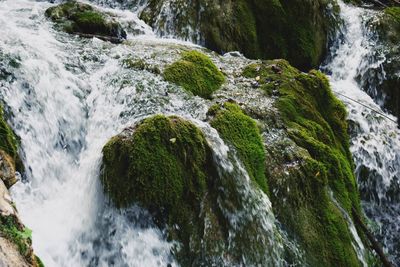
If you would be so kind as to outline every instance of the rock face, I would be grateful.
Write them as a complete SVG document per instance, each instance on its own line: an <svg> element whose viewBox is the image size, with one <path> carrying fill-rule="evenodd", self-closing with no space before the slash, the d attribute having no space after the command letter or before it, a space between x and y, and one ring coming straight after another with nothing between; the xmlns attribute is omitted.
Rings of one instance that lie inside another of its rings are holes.
<svg viewBox="0 0 400 267"><path fill-rule="evenodd" d="M109 15L94 8L90 5L74 1L69 1L67 2L50 8L46 10L46 16L56 23L59 28L69 33L73 33L78 34L84 37L95 37L116 43L122 42L127 37L125 32L122 28L122 26Z"/></svg>
<svg viewBox="0 0 400 267"><path fill-rule="evenodd" d="M233 178L229 176L221 178L214 161L212 152L202 132L194 124L179 117L168 117L157 115L146 119L111 139L103 149L103 161L102 182L106 192L117 207L125 207L136 203L148 209L153 216L155 224L162 229L166 227L168 239L180 242L174 249L174 255L182 266L221 265L239 265L245 257L251 261L265 263L264 259L270 248L263 241L265 237L256 235L263 233L259 222L252 221L237 232L232 232L231 218L226 213L226 209L234 213L238 205L243 205L238 194L238 188L234 187ZM234 225L241 225L237 221ZM229 253L229 257L222 256Z"/></svg>
<svg viewBox="0 0 400 267"><path fill-rule="evenodd" d="M0 140L0 266L11 267L17 266L26 267L38 267L43 266L39 258L34 255L33 253L31 237L31 231L22 224L20 220L14 204L7 189L17 182L15 171L15 160L20 161L18 157L17 150L18 141L11 129L4 120L2 108L0 111L0 132L3 136Z"/></svg>
<svg viewBox="0 0 400 267"><path fill-rule="evenodd" d="M15 165L13 159L7 154L4 151L0 150L0 176L5 184L6 187L9 188L17 182L17 179L15 175Z"/></svg>
<svg viewBox="0 0 400 267"><path fill-rule="evenodd" d="M345 107L332 93L328 81L322 73L315 71L306 74L294 68L285 60L278 60L261 62L249 61L236 56L228 56L223 59L212 58L214 62L228 58L230 63L242 66L236 71L223 70L227 80L208 102L209 111L204 121L210 124L229 147L233 150L250 177L250 183L262 196L269 195L274 213L282 226L304 253L304 264L311 266L361 266L354 244L354 237L348 227L352 222L351 208L360 213L360 202L353 172L353 164L349 149ZM230 265L240 265L242 257L249 257L257 262L258 252L265 254L268 249L260 239L265 238L256 222L249 222L232 244L232 224L225 211L235 214L243 203L238 192L244 189L238 183L234 183L234 173L221 173L210 146L201 130L192 123L181 118L156 115L132 126L110 140L103 149L103 166L101 179L106 193L117 207L122 208L137 204L149 210L157 226L166 230L167 237L179 244L173 251L175 257L182 266L205 265L226 265L221 255L228 255ZM288 264L298 262L297 258L288 251L284 257ZM246 207L239 211L243 214L250 213L250 219L258 213ZM360 233L361 241L365 237Z"/></svg>
<svg viewBox="0 0 400 267"><path fill-rule="evenodd" d="M376 40L377 44L374 49L373 53L365 61L372 62L381 62L381 64L369 64L369 67L359 75L359 80L363 88L375 99L380 100L380 104L394 115L400 118L400 7L391 7L381 11L376 20L366 22L374 34L373 36Z"/></svg>
<svg viewBox="0 0 400 267"><path fill-rule="evenodd" d="M335 1L317 0L268 0L256 1L252 0L228 1L199 0L183 1L176 1L150 0L141 13L141 18L154 27L161 35L176 35L186 39L194 40L212 50L222 53L233 51L240 51L250 58L286 58L295 66L302 69L308 69L317 67L324 56L328 40L328 34L335 29L337 23L332 15L337 12Z"/></svg>
<svg viewBox="0 0 400 267"><path fill-rule="evenodd" d="M266 167L269 173L268 178L271 194L271 199L275 213L279 220L299 242L305 251L305 255L310 266L359 266L360 264L352 244L352 237L341 209L342 207L349 215L353 206L360 211L360 202L357 190L352 160L349 150L345 107L332 93L327 79L322 73L315 71L305 74L300 72L289 65L286 61L278 60L257 64L252 64L245 68L243 75L254 79L259 78L259 88L269 95L273 95L277 97L275 104L279 112L278 120L252 110L247 111L255 114L264 125L265 136L272 137L265 139L267 155ZM270 132L271 128L284 128L288 138L274 139ZM340 207L332 200L331 193L338 202Z"/></svg>

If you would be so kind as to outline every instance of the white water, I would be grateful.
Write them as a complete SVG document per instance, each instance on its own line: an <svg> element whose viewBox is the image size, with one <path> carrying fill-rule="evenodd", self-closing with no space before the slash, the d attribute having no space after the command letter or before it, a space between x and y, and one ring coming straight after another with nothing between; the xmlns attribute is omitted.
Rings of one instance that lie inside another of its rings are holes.
<svg viewBox="0 0 400 267"><path fill-rule="evenodd" d="M7 0L0 3L0 51L19 61L20 67L12 70L15 78L1 83L0 95L13 114L11 124L21 139L21 147L24 164L27 170L25 179L13 187L12 193L23 222L33 230L33 246L36 254L40 256L47 266L159 266L176 265L169 252L173 244L164 240L164 233L153 227L148 212L135 206L123 211L116 210L107 202L98 179L102 147L109 139L126 127L151 114L177 114L193 121L203 129L214 151L221 175L234 173L241 202L232 211L232 203L224 203L225 199L219 198L219 205L230 222L230 249L249 245L235 243L235 235L243 235L249 223L258 225L259 235L247 237L266 247L264 255L243 255L242 263L251 265L252 258L269 265L279 266L285 264L282 257L284 238L276 227L268 197L250 186L248 175L227 149L215 131L202 121L208 109L207 103L200 98L189 96L179 88L169 85L159 76L149 72L122 68L120 59L132 56L145 59L156 64L160 60L172 61L171 48L181 43L174 40L160 40L132 13L125 11L113 11L124 24L133 19L145 35L135 37L127 35L134 47L127 45L114 45L95 39L83 39L55 31L43 12L51 4L25 0ZM295 245L286 244L286 247L297 249Z"/></svg>
<svg viewBox="0 0 400 267"><path fill-rule="evenodd" d="M399 252L400 246L400 204L395 200L399 198L400 157L400 132L397 127L396 118L384 112L374 100L360 88L355 79L359 73L364 71L367 67L364 60L372 50L375 44L369 37L369 33L363 22L376 15L373 11L346 5L340 1L341 15L345 23L343 31L344 38L332 50L332 61L322 69L329 73L332 86L338 97L346 104L352 126L351 149L356 165L356 172L362 200L362 204L367 216L378 224L378 232L380 241L384 244L385 250L391 255L391 259L400 262ZM378 111L391 119L383 117L373 110ZM363 105L350 100L346 96L355 99ZM380 62L368 62L372 64L380 65Z"/></svg>

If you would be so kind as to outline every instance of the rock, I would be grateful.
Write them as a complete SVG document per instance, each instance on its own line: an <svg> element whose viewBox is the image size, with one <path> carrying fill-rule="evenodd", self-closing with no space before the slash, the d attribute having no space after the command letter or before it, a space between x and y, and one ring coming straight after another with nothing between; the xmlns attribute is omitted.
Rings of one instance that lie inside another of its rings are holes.
<svg viewBox="0 0 400 267"><path fill-rule="evenodd" d="M146 119L111 139L103 149L103 163L101 179L105 192L119 209L136 203L150 211L156 225L165 231L168 239L175 241L174 256L181 266L219 266L224 265L239 266L246 258L250 262L265 263L270 249L266 241L269 237L264 233L263 223L253 218L241 227L237 226L247 221L245 216L241 216L241 222L232 221L231 217L239 207L244 205L240 193L243 188L235 186L232 171L228 174L217 170L212 152L202 132L192 123L176 116L169 117L158 115ZM244 126L251 119L244 117ZM244 154L249 151L243 149ZM253 128L248 132L253 133ZM248 161L249 166L253 163Z"/></svg>
<svg viewBox="0 0 400 267"><path fill-rule="evenodd" d="M115 43L121 43L127 36L121 25L113 18L109 15L96 9L90 5L74 1L69 1L59 5L51 7L45 11L46 16L56 23L59 28L69 33L73 33L81 35L83 37L97 37L101 39Z"/></svg>
<svg viewBox="0 0 400 267"><path fill-rule="evenodd" d="M2 150L0 150L0 178L4 183L7 188L9 188L17 182L17 179L15 173L15 164L12 158Z"/></svg>
<svg viewBox="0 0 400 267"><path fill-rule="evenodd" d="M251 64L244 69L243 75L248 78L254 78L260 75L260 90L265 92L265 98L274 90L279 91L279 97L274 104L279 114L269 113L261 113L253 103L245 103L244 110L258 120L260 126L266 153L266 160L265 164L271 200L277 218L290 235L299 242L300 247L304 248L304 255L309 266L359 266L357 254L352 245L352 235L349 230L345 217L330 197L330 190L343 208L350 214L353 206L360 210L360 203L353 170L352 158L349 149L349 138L347 133L346 112L344 105L333 95L327 79L322 73L315 71L305 74L292 67L285 60L275 60L257 64ZM270 83L276 84L273 88Z"/></svg>
<svg viewBox="0 0 400 267"><path fill-rule="evenodd" d="M150 0L139 16L162 35L174 35L200 43L210 49L223 54L230 51L239 51L249 58L286 58L295 66L304 70L318 67L325 54L328 41L328 34L334 32L338 24L333 15L338 13L338 8L334 0L273 0L256 1L252 0L222 1L204 0L186 1L180 0L172 2L161 0ZM169 13L164 13L166 9Z"/></svg>
<svg viewBox="0 0 400 267"><path fill-rule="evenodd" d="M247 171L249 175L259 186L265 193L268 193L268 189L267 180L265 172L265 153L261 136L256 123L251 117L247 116L237 104L228 102L223 103L225 104L212 106L208 113L211 116L210 121L211 126L217 130L224 141L235 147L239 157Z"/></svg>
<svg viewBox="0 0 400 267"><path fill-rule="evenodd" d="M277 223L300 252L302 259L300 265L293 250L288 248L280 255L287 265L312 266L360 266L345 212L350 214L353 206L360 213L360 202L356 185L347 131L346 112L343 104L333 95L326 77L318 71L304 73L293 67L285 60L254 61L239 57L226 56L219 57L209 53L210 58L222 65L226 76L225 84L214 93L210 101L201 101L209 110L207 116L198 116L213 127L229 148L229 155L238 159L249 175L249 179L244 179L261 197L268 193ZM155 225L165 233L167 240L174 241L173 256L181 266L258 266L275 266L261 261L258 255L268 253L268 247L258 240L275 234L266 235L260 230L257 218L258 210L245 205L238 192L245 190L243 184L234 183L235 171L223 173L220 168L224 161L219 161L217 151L211 149L208 140L214 140L207 130L207 140L201 130L189 121L179 117L156 115L137 123L111 139L103 149L103 162L101 178L105 192L115 206L121 209L136 204L150 211ZM159 67L169 66L182 50L175 47ZM240 215L241 220L232 220L239 224L248 214L249 222L239 227L230 224L232 216L226 216L226 211L232 215ZM252 88L251 82L256 82L256 77L260 77L257 88ZM364 245L368 249L363 233L359 233ZM183 70L181 76L188 76L192 72ZM242 232L233 234L233 229L239 228ZM242 258L253 260L243 264Z"/></svg>
<svg viewBox="0 0 400 267"><path fill-rule="evenodd" d="M191 92L195 95L205 98L211 98L212 93L220 88L225 79L223 74L207 56L197 51L190 51L182 54L182 58L174 63L166 67L163 74L164 78L169 81L181 86L186 90Z"/></svg>
<svg viewBox="0 0 400 267"><path fill-rule="evenodd" d="M33 253L31 237L31 231L22 224L8 191L2 180L0 180L0 266L8 266L12 267L17 266L26 267L24 266L35 267L42 267L43 265L38 257L36 257Z"/></svg>
<svg viewBox="0 0 400 267"><path fill-rule="evenodd" d="M2 217L9 216L14 216L17 214L16 213L15 209L12 204L12 200L10 195L4 183L0 180L0 216L4 216Z"/></svg>
<svg viewBox="0 0 400 267"><path fill-rule="evenodd" d="M0 266L5 267L31 267L32 265L27 262L26 261L21 255L18 251L18 249L15 244L14 244L7 239L2 237L0 237Z"/></svg>

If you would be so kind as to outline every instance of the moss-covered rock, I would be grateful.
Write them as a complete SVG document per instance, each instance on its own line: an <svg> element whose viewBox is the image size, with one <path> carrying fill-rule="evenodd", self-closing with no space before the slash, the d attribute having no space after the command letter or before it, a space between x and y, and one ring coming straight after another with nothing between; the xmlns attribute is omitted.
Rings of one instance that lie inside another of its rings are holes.
<svg viewBox="0 0 400 267"><path fill-rule="evenodd" d="M20 157L19 158L18 151L19 143L20 141L18 137L7 123L5 117L3 107L0 106L0 149L5 153L6 161L15 164L16 171L22 172L24 171L24 167ZM8 187L12 185L7 184Z"/></svg>
<svg viewBox="0 0 400 267"><path fill-rule="evenodd" d="M99 38L118 43L127 38L126 37L126 33L122 28L122 26L107 14L100 11L91 6L92 5L81 3L73 0L47 9L45 15L57 24L59 28L69 33L76 33L86 37L91 37L95 36Z"/></svg>
<svg viewBox="0 0 400 267"><path fill-rule="evenodd" d="M400 67L400 7L393 7L385 9L375 18L367 22L367 30L371 31L371 37L376 43L371 52L365 60L367 68L359 74L358 79L362 88L387 110L394 115L400 118L400 75L399 71ZM370 62L382 62L379 64L370 64Z"/></svg>
<svg viewBox="0 0 400 267"><path fill-rule="evenodd" d="M145 120L133 128L129 128L119 135L111 139L103 149L103 171L102 180L105 190L117 207L125 207L134 203L138 203L149 210L154 215L157 225L162 226L167 223L170 227L169 237L183 243L186 259L194 258L190 243L193 238L201 234L201 227L196 222L200 213L200 206L206 192L207 184L212 176L212 161L210 149L201 131L191 123L177 117L166 117L159 115ZM179 230L174 229L173 225L179 225Z"/></svg>
<svg viewBox="0 0 400 267"><path fill-rule="evenodd" d="M2 181L8 182L4 179L5 177L4 166L1 166L0 181L0 266L7 266L36 267L40 266L39 262L33 253L31 235L31 230L25 227L20 221L14 204L4 182ZM10 166L10 168L15 169L15 166ZM3 161L2 165L4 165Z"/></svg>
<svg viewBox="0 0 400 267"><path fill-rule="evenodd" d="M167 238L176 242L172 252L181 266L222 266L226 265L239 266L245 263L268 265L270 252L275 250L268 241L276 237L267 235L263 218L268 215L258 217L253 202L248 203L249 192L243 193L247 187L257 188L256 184L249 184L245 176L235 176L236 172L240 173L239 168L228 171L223 171L215 161L214 154L208 144L203 133L194 124L179 117L157 115L146 119L111 139L103 149L103 165L101 179L106 193L117 207L122 208L134 204L138 204L150 211L156 225L162 229L166 229ZM233 218L235 213L240 217L240 222ZM275 232L269 232L272 236Z"/></svg>
<svg viewBox="0 0 400 267"><path fill-rule="evenodd" d="M207 56L197 51L191 51L182 53L182 58L174 63L166 67L163 74L166 80L181 86L186 90L191 92L195 95L205 98L211 98L212 93L220 88L225 79L221 72Z"/></svg>
<svg viewBox="0 0 400 267"><path fill-rule="evenodd" d="M143 10L140 17L154 27L162 34L175 34L184 38L194 40L217 52L222 53L232 51L241 51L249 58L284 58L289 60L293 65L302 69L307 69L318 66L324 56L328 40L328 34L336 28L337 22L330 14L338 11L335 0L259 0L219 1L207 0L185 1L176 1L172 4L162 0L151 0ZM193 35L193 31L187 31L191 28L199 30L199 35ZM173 14L164 14L165 5L169 5L168 10Z"/></svg>
<svg viewBox="0 0 400 267"><path fill-rule="evenodd" d="M10 127L5 120L4 115L4 113L2 107L0 109L0 137L1 135L0 142L0 149L7 153L12 158L15 160L18 158L18 153L17 153L19 141L13 131Z"/></svg>
<svg viewBox="0 0 400 267"><path fill-rule="evenodd" d="M352 236L349 230L345 217L330 196L330 191L347 213L351 215L351 207L360 210L360 202L353 172L353 164L349 149L349 139L347 133L346 112L344 106L332 93L327 79L321 72L313 71L307 74L298 71L282 60L266 61L261 64L252 64L245 68L243 75L247 77L257 79L259 84L259 90L263 90L268 95L276 97L275 105L279 112L281 122L290 139L275 142L274 146L267 147L267 157L268 181L271 193L271 198L275 213L280 221L298 241L305 252L308 263L312 266L361 266L359 261L352 245ZM293 141L298 149L288 149Z"/></svg>
<svg viewBox="0 0 400 267"><path fill-rule="evenodd" d="M251 117L247 116L237 104L226 102L223 104L214 106L210 108L209 115L213 116L210 123L219 133L224 140L232 145L236 150L240 159L243 163L249 175L260 187L264 192L268 192L267 180L265 174L265 154L264 147L259 130L255 121Z"/></svg>

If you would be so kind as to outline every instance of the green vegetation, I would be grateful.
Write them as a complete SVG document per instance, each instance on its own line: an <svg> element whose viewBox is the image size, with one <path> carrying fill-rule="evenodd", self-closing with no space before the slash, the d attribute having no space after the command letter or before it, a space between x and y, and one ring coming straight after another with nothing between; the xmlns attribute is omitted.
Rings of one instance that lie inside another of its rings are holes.
<svg viewBox="0 0 400 267"><path fill-rule="evenodd" d="M202 132L193 124L178 117L167 117L158 115L153 117L146 119L133 129L129 129L109 141L103 149L103 167L102 182L107 193L117 207L125 207L137 202L154 214L155 222L161 227L165 224L172 226L179 225L179 232L172 228L168 237L181 241L185 249L189 254L191 238L197 235L201 235L201 223L196 223L200 212L200 204L206 192L208 180L212 176L213 168L212 158L209 147ZM194 255L187 255L186 259L194 258Z"/></svg>
<svg viewBox="0 0 400 267"><path fill-rule="evenodd" d="M32 231L29 229L20 225L15 217L11 216L4 217L0 216L0 235L1 235L10 240L13 244L17 245L18 249L22 256L29 259L30 254L31 238Z"/></svg>
<svg viewBox="0 0 400 267"><path fill-rule="evenodd" d="M62 4L47 9L45 14L65 31L69 33L74 33L89 34L101 36L106 36L123 39L126 39L126 32L124 31L119 23L113 20L107 15L95 9L91 5L80 3L76 1L69 1Z"/></svg>
<svg viewBox="0 0 400 267"><path fill-rule="evenodd" d="M184 52L181 59L167 67L164 72L164 77L167 81L175 83L180 86L181 86L186 90L191 92L195 95L205 98L211 98L212 93L220 88L225 79L221 72L207 56L197 51Z"/></svg>
<svg viewBox="0 0 400 267"><path fill-rule="evenodd" d="M17 164L17 169L21 171L22 165L20 161L18 154L19 139L18 139L13 131L7 123L4 117L4 112L2 107L0 107L0 149L6 152Z"/></svg>
<svg viewBox="0 0 400 267"><path fill-rule="evenodd" d="M42 261L39 257L35 255L35 260L37 264L37 267L45 267L44 263Z"/></svg>
<svg viewBox="0 0 400 267"><path fill-rule="evenodd" d="M256 182L264 192L268 193L268 188L265 173L265 154L263 142L261 138L260 132L255 121L244 113L240 107L236 104L227 102L222 105L218 105L211 107L209 113L214 116L210 123L212 127L216 129L224 140L234 146L240 159L243 163L252 180Z"/></svg>
<svg viewBox="0 0 400 267"><path fill-rule="evenodd" d="M390 16L400 24L400 7L389 7L391 8L386 8L384 11L386 14Z"/></svg>
<svg viewBox="0 0 400 267"><path fill-rule="evenodd" d="M281 222L288 228L293 236L298 239L300 243L305 250L307 259L311 266L359 266L357 256L351 244L352 240L346 221L340 211L334 204L329 195L329 187L342 207L350 214L352 205L359 210L360 202L353 172L353 164L349 149L349 138L347 134L346 111L342 103L332 94L327 78L321 73L317 71L312 71L308 74L302 73L292 67L285 60L276 60L247 66L242 74L250 79L259 76L260 88L270 95L277 95L275 104L278 109L290 138L299 146L306 150L298 155L292 155L299 166L291 166L285 171L291 174L273 174L268 180L271 192L278 192L272 195L272 202L276 213Z"/></svg>
<svg viewBox="0 0 400 267"><path fill-rule="evenodd" d="M232 51L240 51L250 58L262 58L266 59L277 58L286 58L295 66L304 70L318 66L325 55L327 44L327 36L335 31L339 23L333 15L338 13L339 9L335 1L317 0L234 0L227 0L222 2L205 0L201 0L191 3L181 0L177 0L172 11L176 13L174 24L175 32L185 38L192 38L187 32L187 25L198 28L206 47L220 53ZM161 11L163 0L151 0L140 15L143 20L155 27L162 27L166 21L158 16Z"/></svg>

